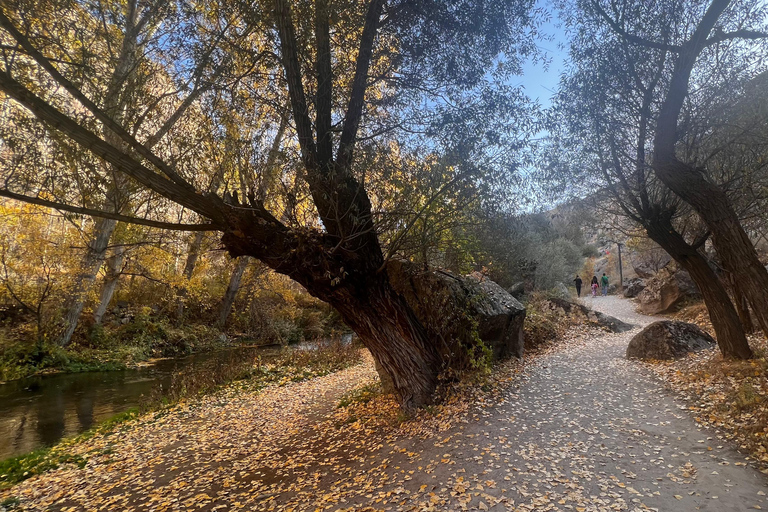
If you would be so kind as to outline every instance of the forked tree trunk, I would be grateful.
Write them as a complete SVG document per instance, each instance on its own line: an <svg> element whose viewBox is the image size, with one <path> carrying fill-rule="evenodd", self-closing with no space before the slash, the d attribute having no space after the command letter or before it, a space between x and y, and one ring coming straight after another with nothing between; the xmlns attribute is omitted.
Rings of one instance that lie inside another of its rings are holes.
<svg viewBox="0 0 768 512"><path fill-rule="evenodd" d="M693 247L688 244L681 235L670 226L656 224L647 228L648 235L671 255L681 267L687 271L701 293L708 311L716 336L719 348L723 356L738 359L748 359L753 356L737 313L723 284L701 254Z"/></svg>
<svg viewBox="0 0 768 512"><path fill-rule="evenodd" d="M712 243L717 252L724 269L732 274L737 281L750 304L762 331L768 338L768 270L761 264L754 246L742 226L726 195L719 187L706 181L699 172L680 162L675 162L664 167L664 172L656 172L672 190L695 209L712 233Z"/></svg>
<svg viewBox="0 0 768 512"><path fill-rule="evenodd" d="M101 290L99 304L94 313L94 320L95 324L100 325L111 301L118 284L121 273L126 250L124 245L116 248L112 256L107 259L106 264L106 271Z"/></svg>
<svg viewBox="0 0 768 512"><path fill-rule="evenodd" d="M237 257L237 263L231 275L229 284L222 301L216 326L222 330L224 329L235 299L240 288L243 275L250 262L250 257L246 256Z"/></svg>

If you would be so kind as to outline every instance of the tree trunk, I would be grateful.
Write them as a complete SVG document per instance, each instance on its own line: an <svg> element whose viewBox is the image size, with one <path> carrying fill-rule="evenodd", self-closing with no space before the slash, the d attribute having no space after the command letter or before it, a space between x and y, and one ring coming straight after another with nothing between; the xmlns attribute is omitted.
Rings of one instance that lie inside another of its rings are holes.
<svg viewBox="0 0 768 512"><path fill-rule="evenodd" d="M725 279L730 289L733 296L733 301L736 307L737 312L741 320L743 328L746 333L753 333L755 328L754 326L749 308L749 303L742 290L736 278L731 273L727 272L725 274Z"/></svg>
<svg viewBox="0 0 768 512"><path fill-rule="evenodd" d="M124 245L116 248L113 254L106 262L106 272L100 295L99 304L94 314L94 318L95 324L100 325L116 289L122 271L122 267L126 250Z"/></svg>
<svg viewBox="0 0 768 512"><path fill-rule="evenodd" d="M754 356L749 346L739 318L725 288L720 280L702 255L685 241L683 237L669 225L664 223L646 225L647 233L652 239L668 252L673 259L684 269L688 272L702 295L712 323L720 350L724 357L729 357L737 359L748 359Z"/></svg>
<svg viewBox="0 0 768 512"><path fill-rule="evenodd" d="M222 330L224 329L233 304L239 290L243 275L250 261L250 256L242 256L237 259L236 266L232 273L228 287L226 291L221 305L217 322L217 327Z"/></svg>
<svg viewBox="0 0 768 512"><path fill-rule="evenodd" d="M404 409L409 411L432 402L438 376L442 366L437 352L425 329L415 316L403 297L396 293L385 276L379 284L370 287L364 292L342 298L336 297L329 301L336 308L347 325L355 331L389 378Z"/></svg>
<svg viewBox="0 0 768 512"><path fill-rule="evenodd" d="M754 246L744 230L726 195L720 188L704 179L700 172L681 162L676 161L658 167L657 174L671 189L694 208L712 233L712 242L725 270L733 274L750 304L762 331L768 338L768 270L761 264Z"/></svg>
<svg viewBox="0 0 768 512"><path fill-rule="evenodd" d="M204 235L204 232L197 232L190 243L182 276L185 283L190 280L194 271L200 252ZM176 316L177 322L181 323L183 319L185 305L184 300L187 294L187 290L184 283L177 292L177 307Z"/></svg>
<svg viewBox="0 0 768 512"><path fill-rule="evenodd" d="M104 260L109 241L117 222L109 219L99 219L96 223L94 237L88 245L83 259L81 272L77 277L74 289L68 300L69 305L64 314L63 327L56 341L58 345L65 346L69 344L83 309L88 293L91 289L97 274Z"/></svg>

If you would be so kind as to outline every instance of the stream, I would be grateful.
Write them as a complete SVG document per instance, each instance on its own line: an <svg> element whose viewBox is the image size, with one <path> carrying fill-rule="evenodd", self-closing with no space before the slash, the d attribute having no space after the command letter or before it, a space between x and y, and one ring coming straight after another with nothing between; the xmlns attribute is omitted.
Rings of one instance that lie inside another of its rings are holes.
<svg viewBox="0 0 768 512"><path fill-rule="evenodd" d="M209 353L197 354L186 357L160 360L147 367L118 371L44 375L13 381L0 385L0 460L56 444L62 438L76 435L117 414L138 406L160 386L168 388L175 373L197 371L210 365L226 364L234 358L254 358L258 355L264 359L278 353L275 349L252 347L236 347ZM293 349L304 350L316 348L317 344L303 343ZM341 342L351 343L351 336L345 335Z"/></svg>

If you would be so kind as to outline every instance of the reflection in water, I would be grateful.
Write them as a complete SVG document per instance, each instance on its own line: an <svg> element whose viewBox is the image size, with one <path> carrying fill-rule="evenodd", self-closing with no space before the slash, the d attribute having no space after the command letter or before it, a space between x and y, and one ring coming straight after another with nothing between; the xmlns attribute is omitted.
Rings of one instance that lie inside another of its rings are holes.
<svg viewBox="0 0 768 512"><path fill-rule="evenodd" d="M253 348L238 348L214 353L161 361L149 368L114 372L102 372L40 376L11 382L0 386L0 460L58 442L62 437L73 436L116 414L137 406L159 386L168 387L175 372L193 372L207 364L220 364L233 358L255 357L260 350Z"/></svg>

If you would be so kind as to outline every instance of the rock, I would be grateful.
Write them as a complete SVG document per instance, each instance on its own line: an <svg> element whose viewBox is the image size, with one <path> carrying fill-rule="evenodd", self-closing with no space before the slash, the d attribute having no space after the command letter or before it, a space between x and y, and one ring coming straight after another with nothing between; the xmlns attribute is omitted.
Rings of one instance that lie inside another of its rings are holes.
<svg viewBox="0 0 768 512"><path fill-rule="evenodd" d="M566 300L570 299L571 295L570 291L568 289L564 283L558 282L555 286L552 291L553 296L562 299Z"/></svg>
<svg viewBox="0 0 768 512"><path fill-rule="evenodd" d="M605 328L612 332L618 333L625 332L632 330L634 326L626 323L614 317L590 309L580 304L566 300L555 298L547 299L552 305L561 309L568 314L576 313L584 316L589 322Z"/></svg>
<svg viewBox="0 0 768 512"><path fill-rule="evenodd" d="M633 337L628 346L626 354L626 358L633 358L657 360L668 360L681 358L690 353L710 348L716 345L716 341L709 335L693 324L677 321L662 320L650 324L639 333Z"/></svg>
<svg viewBox="0 0 768 512"><path fill-rule="evenodd" d="M507 291L510 294L517 299L519 299L524 296L525 292L525 283L523 281L513 284Z"/></svg>
<svg viewBox="0 0 768 512"><path fill-rule="evenodd" d="M645 261L634 263L632 266L637 276L643 279L650 279L662 269L668 266L672 259L668 254L658 255L658 260L652 263Z"/></svg>
<svg viewBox="0 0 768 512"><path fill-rule="evenodd" d="M637 296L646 286L644 279L638 278L633 278L628 281L625 287L624 292L624 296L628 298L632 298Z"/></svg>
<svg viewBox="0 0 768 512"><path fill-rule="evenodd" d="M522 357L524 344L523 337L523 324L526 310L519 301L497 284L478 273L467 276L457 276L444 270L425 270L419 266L403 260L392 260L386 265L390 281L395 290L403 296L421 322L438 342L438 350L447 368L461 369L471 365L471 361L482 356L483 348L477 345L478 337L484 346L491 350L494 358L501 358L509 356Z"/></svg>
<svg viewBox="0 0 768 512"><path fill-rule="evenodd" d="M680 270L674 271L668 267L661 270L650 279L646 280L646 286L637 296L640 303L639 310L645 314L652 315L665 312L676 305L685 298L698 296L698 292L688 273Z"/></svg>

